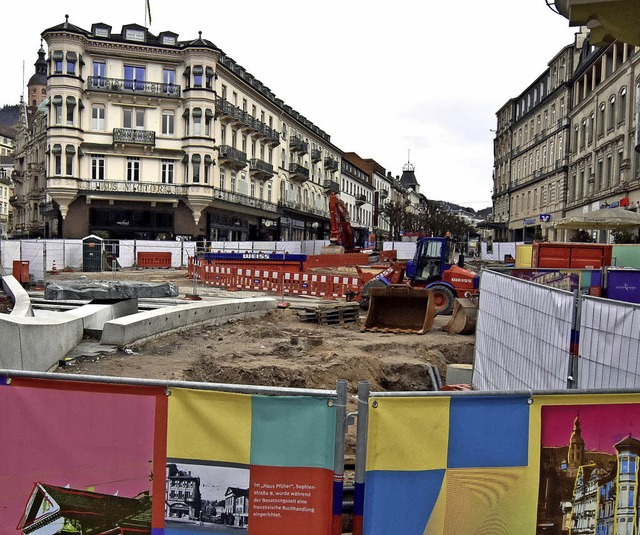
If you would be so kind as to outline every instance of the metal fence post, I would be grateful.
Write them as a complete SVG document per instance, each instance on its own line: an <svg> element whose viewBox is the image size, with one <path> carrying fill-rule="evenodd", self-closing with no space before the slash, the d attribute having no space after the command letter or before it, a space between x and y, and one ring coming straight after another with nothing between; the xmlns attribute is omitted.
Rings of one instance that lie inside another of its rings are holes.
<svg viewBox="0 0 640 535"><path fill-rule="evenodd" d="M580 320L582 304L582 295L579 287L574 293L574 298L572 314L571 331L569 354L569 362L567 378L567 389L576 389L578 386L578 382L580 350L579 342L580 334Z"/></svg>
<svg viewBox="0 0 640 535"><path fill-rule="evenodd" d="M369 382L361 381L358 385L357 429L356 447L355 477L353 522L352 535L362 535L363 531L364 495L364 489L366 465L367 438L368 432L368 404L370 388Z"/></svg>
<svg viewBox="0 0 640 535"><path fill-rule="evenodd" d="M336 383L337 401L335 406L336 410L336 429L334 459L333 498L332 535L341 535L342 531L343 501L345 449L345 440L347 423L346 412L347 391L348 385L347 380L338 380Z"/></svg>

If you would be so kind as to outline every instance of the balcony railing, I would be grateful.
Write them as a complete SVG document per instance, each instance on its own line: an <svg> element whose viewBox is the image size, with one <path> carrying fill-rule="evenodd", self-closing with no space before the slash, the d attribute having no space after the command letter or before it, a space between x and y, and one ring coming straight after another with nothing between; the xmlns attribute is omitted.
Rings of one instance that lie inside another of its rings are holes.
<svg viewBox="0 0 640 535"><path fill-rule="evenodd" d="M215 197L222 201L260 209L270 212L277 212L277 205L273 203L242 194L223 190L215 190Z"/></svg>
<svg viewBox="0 0 640 535"><path fill-rule="evenodd" d="M87 91L97 91L125 93L174 98L180 98L181 94L181 85L154 82L140 81L89 76L87 83Z"/></svg>
<svg viewBox="0 0 640 535"><path fill-rule="evenodd" d="M44 163L27 163L27 168L29 172L44 172Z"/></svg>
<svg viewBox="0 0 640 535"><path fill-rule="evenodd" d="M289 169L290 177L294 179L299 179L297 180L305 181L309 179L309 169L297 163L289 163Z"/></svg>
<svg viewBox="0 0 640 535"><path fill-rule="evenodd" d="M311 206L302 202L292 200L288 200L280 200L278 203L279 207L295 210L302 213L317 215L322 217L329 218L330 214L328 210Z"/></svg>
<svg viewBox="0 0 640 535"><path fill-rule="evenodd" d="M216 115L220 117L221 122L226 123L230 122L239 123L242 129L260 134L268 139L270 142L279 143L280 139L279 133L258 119L255 118L250 114L235 106L226 100L220 97L216 97L215 102Z"/></svg>
<svg viewBox="0 0 640 535"><path fill-rule="evenodd" d="M228 145L221 145L219 148L219 161L235 167L241 168L245 167L247 162L247 158L246 153Z"/></svg>
<svg viewBox="0 0 640 535"><path fill-rule="evenodd" d="M360 195L356 195L355 202L356 206L360 206L366 203L367 201L366 196L363 194L358 194Z"/></svg>
<svg viewBox="0 0 640 535"><path fill-rule="evenodd" d="M322 158L322 153L320 149L315 148L311 150L311 159L313 163L319 162Z"/></svg>
<svg viewBox="0 0 640 535"><path fill-rule="evenodd" d="M39 211L40 215L44 216L45 215L52 214L56 211L55 204L51 201L46 203L41 203L39 206Z"/></svg>
<svg viewBox="0 0 640 535"><path fill-rule="evenodd" d="M388 190L384 189L380 190L380 195L379 195L381 199L385 199L388 198L389 194Z"/></svg>
<svg viewBox="0 0 640 535"><path fill-rule="evenodd" d="M256 158L254 158L249 161L250 173L254 174L257 178L263 179L272 178L274 174L273 168L272 164Z"/></svg>
<svg viewBox="0 0 640 535"><path fill-rule="evenodd" d="M113 143L142 144L155 146L155 131L147 130L142 130L126 128L113 128Z"/></svg>
<svg viewBox="0 0 640 535"><path fill-rule="evenodd" d="M138 193L158 195L178 196L182 196L186 197L188 191L186 186L180 185L159 183L127 181L97 180L81 180L78 184L79 190L91 192L95 191L119 193Z"/></svg>
<svg viewBox="0 0 640 535"><path fill-rule="evenodd" d="M308 150L308 143L304 142L302 139L297 136L291 136L289 146L291 150L295 152L299 152L303 154L306 154Z"/></svg>
<svg viewBox="0 0 640 535"><path fill-rule="evenodd" d="M338 162L337 160L330 157L326 157L324 160L324 166L325 170L332 171L337 171L338 169Z"/></svg>
<svg viewBox="0 0 640 535"><path fill-rule="evenodd" d="M325 179L323 183L324 188L326 189L329 194L331 192L338 193L340 192L340 186L339 182L328 179Z"/></svg>

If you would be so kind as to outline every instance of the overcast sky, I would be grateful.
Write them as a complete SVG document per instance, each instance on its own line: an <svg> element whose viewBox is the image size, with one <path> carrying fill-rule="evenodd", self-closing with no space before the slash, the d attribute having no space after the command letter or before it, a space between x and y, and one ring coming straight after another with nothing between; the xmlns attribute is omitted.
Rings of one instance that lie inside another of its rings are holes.
<svg viewBox="0 0 640 535"><path fill-rule="evenodd" d="M245 0L224 3L214 0L151 0L151 33L174 30L181 40L198 38L198 31L254 75L282 99L331 136L331 140L339 149L373 159L397 176L410 158L423 194L430 199L448 201L479 210L491 205L493 146L496 112L507 100L523 91L545 68L554 55L571 42L577 29L569 27L567 20L551 11L542 0L395 0L324 0L320 2ZM36 0L14 4L4 12L0 44L3 54L0 105L17 103L23 91L23 61L26 81L33 73L41 31L63 22L66 13L71 23L88 30L95 21L110 24L118 34L123 23L145 23L145 0L111 0L107 3L84 0Z"/></svg>

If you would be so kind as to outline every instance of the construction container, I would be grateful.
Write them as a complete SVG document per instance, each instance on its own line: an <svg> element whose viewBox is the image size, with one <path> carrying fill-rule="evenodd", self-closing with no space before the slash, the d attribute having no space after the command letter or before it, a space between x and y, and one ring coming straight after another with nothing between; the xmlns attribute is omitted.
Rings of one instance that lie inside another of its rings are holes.
<svg viewBox="0 0 640 535"><path fill-rule="evenodd" d="M550 242L535 242L533 245L532 256L532 267L537 268L559 268L566 269L570 268L579 269L600 269L606 266L610 266L612 262L612 245L604 244L580 243Z"/></svg>
<svg viewBox="0 0 640 535"><path fill-rule="evenodd" d="M13 262L13 268L12 275L18 282L23 283L29 283L30 279L29 269L30 265L29 261L15 260Z"/></svg>

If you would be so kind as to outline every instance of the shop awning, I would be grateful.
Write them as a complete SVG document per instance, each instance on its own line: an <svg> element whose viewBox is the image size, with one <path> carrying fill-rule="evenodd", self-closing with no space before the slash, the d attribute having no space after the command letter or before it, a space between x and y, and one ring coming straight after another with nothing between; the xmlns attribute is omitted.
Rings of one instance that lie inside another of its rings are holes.
<svg viewBox="0 0 640 535"><path fill-rule="evenodd" d="M208 76L212 76L214 75L214 71L212 67L206 67L206 75Z"/></svg>
<svg viewBox="0 0 640 535"><path fill-rule="evenodd" d="M66 101L67 108L68 107L75 107L76 105L76 101L75 97L71 96L67 96Z"/></svg>
<svg viewBox="0 0 640 535"><path fill-rule="evenodd" d="M187 66L184 72L183 76L188 77L189 77L191 73L191 68Z"/></svg>
<svg viewBox="0 0 640 535"><path fill-rule="evenodd" d="M74 62L78 61L77 60L77 54L76 52L68 51L66 55L66 57L67 61Z"/></svg>
<svg viewBox="0 0 640 535"><path fill-rule="evenodd" d="M52 154L57 155L61 154L62 152L62 146L59 144L54 144L51 150Z"/></svg>
<svg viewBox="0 0 640 535"><path fill-rule="evenodd" d="M53 52L51 56L54 61L62 61L64 57L63 51L61 50L57 50Z"/></svg>
<svg viewBox="0 0 640 535"><path fill-rule="evenodd" d="M66 145L65 150L66 154L72 155L76 154L76 148L72 145Z"/></svg>
<svg viewBox="0 0 640 535"><path fill-rule="evenodd" d="M192 116L195 118L200 118L202 115L202 109L200 108L193 108L192 112Z"/></svg>
<svg viewBox="0 0 640 535"><path fill-rule="evenodd" d="M52 99L52 104L55 106L61 106L63 101L62 96L58 95L54 95Z"/></svg>
<svg viewBox="0 0 640 535"><path fill-rule="evenodd" d="M211 109L207 108L206 110L205 108L205 117L208 118L212 118L214 115L213 111Z"/></svg>
<svg viewBox="0 0 640 535"><path fill-rule="evenodd" d="M213 162L213 160L211 156L207 154L207 155L204 156L204 161L205 165L211 165Z"/></svg>
<svg viewBox="0 0 640 535"><path fill-rule="evenodd" d="M196 164L200 164L201 162L201 157L199 154L196 154L192 155L192 162Z"/></svg>
<svg viewBox="0 0 640 535"><path fill-rule="evenodd" d="M193 74L196 75L202 75L203 73L203 67L201 66L194 66L193 69Z"/></svg>

